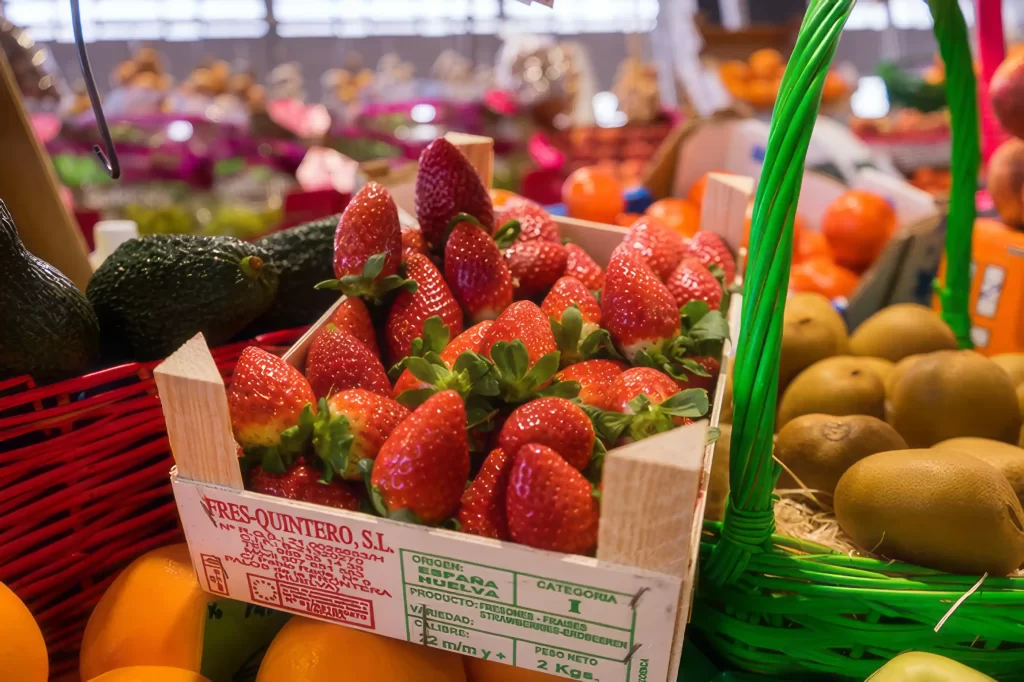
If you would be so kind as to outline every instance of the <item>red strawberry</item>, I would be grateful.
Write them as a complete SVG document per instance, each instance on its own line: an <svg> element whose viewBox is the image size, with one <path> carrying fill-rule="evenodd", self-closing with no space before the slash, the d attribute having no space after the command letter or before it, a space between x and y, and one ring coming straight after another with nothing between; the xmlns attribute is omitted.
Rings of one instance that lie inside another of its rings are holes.
<svg viewBox="0 0 1024 682"><path fill-rule="evenodd" d="M392 392L389 380L380 359L351 334L329 324L313 341L308 350L306 362L306 374L315 395L319 398L338 392L354 388L362 388L391 398Z"/></svg>
<svg viewBox="0 0 1024 682"><path fill-rule="evenodd" d="M376 337L376 332L368 309L362 299L353 297L345 297L329 318L329 323L334 324L337 328L347 332L363 343L376 357L380 355Z"/></svg>
<svg viewBox="0 0 1024 682"><path fill-rule="evenodd" d="M716 266L723 271L726 284L732 283L736 276L736 266L734 258L728 247L719 235L709 232L702 231L697 233L687 242L686 255L694 257L706 267Z"/></svg>
<svg viewBox="0 0 1024 682"><path fill-rule="evenodd" d="M461 212L476 217L489 233L494 233L494 221L493 208L489 194L473 167L462 153L444 138L438 138L428 145L420 155L415 190L415 208L423 236L430 247L439 252L444 248L443 240L451 219Z"/></svg>
<svg viewBox="0 0 1024 682"><path fill-rule="evenodd" d="M530 401L516 408L505 421L499 436L500 447L506 452L518 452L520 448L530 443L535 443L552 448L567 462L580 471L584 470L590 462L595 442L595 431L589 417L579 406L564 398L548 397Z"/></svg>
<svg viewBox="0 0 1024 682"><path fill-rule="evenodd" d="M237 441L242 447L257 446L277 446L281 441L281 432L298 425L300 416L305 406L314 404L316 400L312 389L303 374L279 357L253 346L244 349L235 368L227 397L233 432Z"/></svg>
<svg viewBox="0 0 1024 682"><path fill-rule="evenodd" d="M423 322L433 316L439 316L454 338L463 331L462 311L437 267L423 254L412 254L407 261L407 275L419 285L415 292L401 291L390 308L385 327L385 340L390 359L395 363L410 354L413 340L423 334Z"/></svg>
<svg viewBox="0 0 1024 682"><path fill-rule="evenodd" d="M609 331L613 341L629 360L633 361L638 352L656 353L680 335L680 312L671 293L649 267L634 258L619 252L613 256L609 265L601 301L604 327Z"/></svg>
<svg viewBox="0 0 1024 682"><path fill-rule="evenodd" d="M511 342L518 340L522 341L526 348L530 367L542 357L558 350L547 317L536 304L528 301L518 301L509 306L495 321L484 336L480 346L480 353L490 358L494 344L500 341Z"/></svg>
<svg viewBox="0 0 1024 682"><path fill-rule="evenodd" d="M518 301L509 306L494 322L481 342L480 353L493 361L502 395L506 402L517 403L534 396L536 392L549 384L557 368L559 355L557 346L548 318L534 302ZM541 364L540 359L550 356Z"/></svg>
<svg viewBox="0 0 1024 682"><path fill-rule="evenodd" d="M655 218L644 216L633 223L620 246L616 248L616 252L623 251L648 265L660 279L665 280L670 276L684 256L686 248L686 240L681 234L669 228Z"/></svg>
<svg viewBox="0 0 1024 682"><path fill-rule="evenodd" d="M496 225L502 225L512 220L517 220L520 224L520 232L516 241L523 242L537 240L548 241L561 244L561 237L558 226L551 217L549 213L538 204L525 198L513 198L496 211Z"/></svg>
<svg viewBox="0 0 1024 682"><path fill-rule="evenodd" d="M712 394L717 382L720 365L719 360L711 356L696 356L686 358L681 362L685 375L685 379L675 379L677 384L680 389L700 388Z"/></svg>
<svg viewBox="0 0 1024 682"><path fill-rule="evenodd" d="M401 238L403 257L403 261L408 259L408 256L412 253L420 253L425 255L429 254L426 243L421 232L419 230L403 226L401 228Z"/></svg>
<svg viewBox="0 0 1024 682"><path fill-rule="evenodd" d="M340 219L334 240L334 271L337 279L322 283L321 288L336 288L351 296L378 298L389 291L410 284L397 274L402 257L402 241L397 208L388 191L378 184L371 182L362 188L350 201Z"/></svg>
<svg viewBox="0 0 1024 682"><path fill-rule="evenodd" d="M493 321L487 320L477 324L466 330L446 345L438 356L450 370L458 358L465 352L479 352L481 343L488 330L493 325ZM396 396L400 396L404 391L426 388L430 385L416 377L408 370L404 370L395 385L394 392ZM442 390L449 387L445 385Z"/></svg>
<svg viewBox="0 0 1024 682"><path fill-rule="evenodd" d="M508 525L506 515L506 496L512 461L501 448L497 448L490 452L477 475L463 494L457 517L463 532L474 535L502 540L509 540Z"/></svg>
<svg viewBox="0 0 1024 682"><path fill-rule="evenodd" d="M575 304L581 313L584 325L584 336L600 326L601 318L601 309L596 299L582 282L574 277L564 276L555 282L549 293L544 299L541 306L542 311L555 320L561 320L563 313L571 306Z"/></svg>
<svg viewBox="0 0 1024 682"><path fill-rule="evenodd" d="M351 389L331 395L326 401L326 410L322 404L313 432L313 445L319 457L343 478L358 481L361 477L359 462L364 459L374 460L390 433L411 413L408 409L390 398L361 389Z"/></svg>
<svg viewBox="0 0 1024 682"><path fill-rule="evenodd" d="M534 548L576 554L589 553L597 544L599 507L590 482L551 448L536 444L530 444L521 448L514 457L507 493L506 507L510 535L514 541Z"/></svg>
<svg viewBox="0 0 1024 682"><path fill-rule="evenodd" d="M712 310L718 310L724 293L721 283L700 261L692 257L686 257L679 265L667 280L666 285L675 298L677 305L681 308L689 302L694 300L705 301Z"/></svg>
<svg viewBox="0 0 1024 682"><path fill-rule="evenodd" d="M447 242L445 250L444 275L456 299L472 322L495 319L513 300L512 277L509 268L493 238L478 226L470 222L462 222L455 226Z"/></svg>
<svg viewBox="0 0 1024 682"><path fill-rule="evenodd" d="M603 288L605 280L605 272L590 256L583 248L575 244L566 244L565 248L567 256L565 275L577 278L591 291L598 291Z"/></svg>
<svg viewBox="0 0 1024 682"><path fill-rule="evenodd" d="M470 464L466 430L466 412L462 399L453 391L444 391L429 398L396 428L381 449L374 464L371 481L374 505L382 515L391 516L404 509L410 512L424 524L437 524L452 516L457 510L468 479Z"/></svg>
<svg viewBox="0 0 1024 682"><path fill-rule="evenodd" d="M505 257L516 285L516 298L531 298L544 293L565 273L568 254L562 244L540 240L534 240L525 242L516 242L505 251Z"/></svg>
<svg viewBox="0 0 1024 682"><path fill-rule="evenodd" d="M272 473L258 466L250 474L249 488L255 492L295 500L355 511L359 510L358 488L349 483L338 480L334 480L327 484L319 482L320 473L302 460L294 464L284 473Z"/></svg>
<svg viewBox="0 0 1024 682"><path fill-rule="evenodd" d="M608 389L615 378L628 368L625 364L617 361L598 359L577 363L565 368L555 375L555 381L564 382L574 381L580 384L581 388L578 398L583 404L592 406L604 410L609 410Z"/></svg>
<svg viewBox="0 0 1024 682"><path fill-rule="evenodd" d="M625 432L627 441L640 440L688 423L705 415L709 408L707 391L700 389L689 389L681 391L675 381L670 376L649 367L638 367L627 370L614 379L608 389L609 411L632 415Z"/></svg>

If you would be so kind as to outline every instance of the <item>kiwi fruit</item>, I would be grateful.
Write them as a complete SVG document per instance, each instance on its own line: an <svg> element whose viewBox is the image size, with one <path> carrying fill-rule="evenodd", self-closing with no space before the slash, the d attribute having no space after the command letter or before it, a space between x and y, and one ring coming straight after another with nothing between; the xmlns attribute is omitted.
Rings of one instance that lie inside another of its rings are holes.
<svg viewBox="0 0 1024 682"><path fill-rule="evenodd" d="M875 372L885 385L896 367L896 363L883 358L879 358L863 356L859 358L860 362L867 368Z"/></svg>
<svg viewBox="0 0 1024 682"><path fill-rule="evenodd" d="M779 431L775 447L775 457L785 466L778 482L778 487L803 487L833 495L839 480L848 468L865 457L880 452L906 449L906 442L890 425L878 418L864 415L837 416L820 414L807 414L795 418ZM787 472L792 472L796 480Z"/></svg>
<svg viewBox="0 0 1024 682"><path fill-rule="evenodd" d="M904 303L886 307L868 318L854 332L850 338L850 350L853 355L885 358L895 363L910 355L957 348L956 339L952 331L936 312L924 306L910 303Z"/></svg>
<svg viewBox="0 0 1024 682"><path fill-rule="evenodd" d="M1007 443L1018 443L1022 420L1016 392L1008 375L995 363L974 351L958 351L940 351L923 356L909 365L890 395L888 420L912 448L926 448L951 438L964 437L987 438Z"/></svg>
<svg viewBox="0 0 1024 682"><path fill-rule="evenodd" d="M783 335L780 356L779 382L780 392L802 371L821 359L848 353L849 342L846 327L841 316L824 295L813 293L796 293L788 299L785 307Z"/></svg>
<svg viewBox="0 0 1024 682"><path fill-rule="evenodd" d="M720 435L715 448L709 480L705 510L705 519L719 521L723 520L730 487L729 480L729 470L731 435L731 424L719 424Z"/></svg>
<svg viewBox="0 0 1024 682"><path fill-rule="evenodd" d="M790 421L804 414L849 415L861 414L884 419L885 392L883 383L876 373L864 365L859 358L851 356L839 356L822 360L812 365L799 374L786 389L781 399L776 427L781 429Z"/></svg>
<svg viewBox="0 0 1024 682"><path fill-rule="evenodd" d="M1024 512L1009 483L994 466L963 453L939 449L910 449L873 454L852 465L840 479L834 495L835 514L840 527L862 548L885 557L951 573L1005 575L1017 569L1024 560Z"/></svg>
<svg viewBox="0 0 1024 682"><path fill-rule="evenodd" d="M993 678L956 661L936 654L916 651L908 651L893 658L869 677L866 682L996 682Z"/></svg>
<svg viewBox="0 0 1024 682"><path fill-rule="evenodd" d="M1007 479L1018 498L1024 505L1024 450L1018 446L983 438L962 437L950 439L936 444L933 448L960 452L977 458L988 463L1000 471Z"/></svg>
<svg viewBox="0 0 1024 682"><path fill-rule="evenodd" d="M1024 353L1005 353L992 356L990 359L1004 370L1009 375L1014 386L1020 386L1024 381Z"/></svg>

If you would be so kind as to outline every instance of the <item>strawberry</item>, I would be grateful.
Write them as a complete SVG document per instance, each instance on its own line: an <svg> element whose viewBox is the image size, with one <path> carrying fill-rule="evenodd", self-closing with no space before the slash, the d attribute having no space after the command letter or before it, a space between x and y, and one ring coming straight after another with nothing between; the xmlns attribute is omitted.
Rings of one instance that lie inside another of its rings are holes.
<svg viewBox="0 0 1024 682"><path fill-rule="evenodd" d="M616 248L616 252L623 251L648 265L663 282L670 276L684 256L686 248L686 240L681 234L669 228L655 218L644 216L633 223L620 246Z"/></svg>
<svg viewBox="0 0 1024 682"><path fill-rule="evenodd" d="M462 399L453 391L444 391L429 398L397 426L381 449L374 463L370 480L374 506L384 516L401 519L410 516L424 524L437 525L457 512L469 473L470 463L466 432L466 412Z"/></svg>
<svg viewBox="0 0 1024 682"><path fill-rule="evenodd" d="M548 291L565 272L568 254L562 244L540 240L534 240L525 242L516 242L505 251L505 257L516 286L516 297L522 299L535 297Z"/></svg>
<svg viewBox="0 0 1024 682"><path fill-rule="evenodd" d="M349 483L338 480L325 484L320 482L320 473L304 461L300 460L283 472L275 473L258 466L250 473L249 488L255 492L295 500L355 511L359 511L359 497L357 493L358 488Z"/></svg>
<svg viewBox="0 0 1024 682"><path fill-rule="evenodd" d="M640 352L659 353L680 334L679 310L671 293L648 266L628 255L620 252L613 256L608 268L601 302L604 326L617 346L629 360L633 361Z"/></svg>
<svg viewBox="0 0 1024 682"><path fill-rule="evenodd" d="M438 316L449 329L452 336L456 336L463 331L462 311L437 267L423 254L412 254L407 261L407 273L418 285L416 292L400 291L389 311L385 326L385 343L392 362L397 362L410 354L413 340L423 334L423 324L429 317Z"/></svg>
<svg viewBox="0 0 1024 682"><path fill-rule="evenodd" d="M506 452L518 452L520 448L530 443L544 445L553 449L567 462L581 472L589 465L596 441L594 428L587 414L579 406L567 399L555 397L548 397L530 401L518 407L509 415L499 434L499 445Z"/></svg>
<svg viewBox="0 0 1024 682"><path fill-rule="evenodd" d="M590 256L583 248L575 244L565 244L567 256L565 275L577 278L591 291L598 291L604 288L605 272Z"/></svg>
<svg viewBox="0 0 1024 682"><path fill-rule="evenodd" d="M352 335L329 323L310 345L306 360L306 376L317 398L326 397L333 393L354 388L362 388L387 397L392 395L391 385L380 359Z"/></svg>
<svg viewBox="0 0 1024 682"><path fill-rule="evenodd" d="M695 300L705 301L711 309L717 310L722 302L723 290L721 283L700 261L693 257L685 257L667 280L666 285L675 298L677 305L681 308L689 302Z"/></svg>
<svg viewBox="0 0 1024 682"><path fill-rule="evenodd" d="M716 266L724 272L724 281L730 285L736 277L736 265L733 256L728 247L719 235L713 233L700 231L696 233L687 243L685 256L694 257L706 267L710 269Z"/></svg>
<svg viewBox="0 0 1024 682"><path fill-rule="evenodd" d="M608 411L631 415L631 419L621 424L626 430L626 441L637 441L688 423L705 415L709 408L708 393L702 389L689 389L681 391L673 378L648 366L628 369L614 379L608 389Z"/></svg>
<svg viewBox="0 0 1024 682"><path fill-rule="evenodd" d="M494 322L481 343L479 353L492 361L500 393L506 402L519 403L535 396L549 384L558 367L560 356L547 316L534 303L527 301L518 301L509 306ZM557 389L552 388L559 397L574 398L577 385L567 382Z"/></svg>
<svg viewBox="0 0 1024 682"><path fill-rule="evenodd" d="M359 464L363 459L374 460L383 444L391 433L410 413L408 409L390 398L361 389L352 389L335 393L326 399L321 399L317 419L313 428L313 447L324 464L326 480L330 480L336 471L344 479L361 480Z"/></svg>
<svg viewBox="0 0 1024 682"><path fill-rule="evenodd" d="M378 300L388 292L401 287L415 287L412 283L397 274L402 257L402 241L397 207L387 190L377 183L371 182L362 188L349 202L339 221L334 242L334 271L337 279L319 283L316 288L339 289L349 296Z"/></svg>
<svg viewBox="0 0 1024 682"><path fill-rule="evenodd" d="M541 240L561 244L561 235L558 227L548 212L535 202L521 197L512 199L496 211L496 224L504 224L513 220L518 221L520 225L520 231L517 240L521 242L537 240Z"/></svg>
<svg viewBox="0 0 1024 682"><path fill-rule="evenodd" d="M597 359L573 364L557 373L554 378L556 382L577 382L581 388L578 397L581 403L604 410L609 409L607 391L614 378L626 370L627 366L623 363L611 360Z"/></svg>
<svg viewBox="0 0 1024 682"><path fill-rule="evenodd" d="M251 345L244 349L234 370L230 390L227 395L232 428L236 440L244 449L255 446L274 447L281 445L282 432L297 426L304 409L315 404L316 400L313 390L302 373L277 356Z"/></svg>
<svg viewBox="0 0 1024 682"><path fill-rule="evenodd" d="M467 221L457 224L452 231L445 248L444 275L456 299L472 322L495 319L513 300L512 277L509 268L493 238L477 225Z"/></svg>
<svg viewBox="0 0 1024 682"><path fill-rule="evenodd" d="M474 535L502 540L509 540L508 525L506 514L506 496L512 461L501 448L496 448L490 452L473 481L463 494L457 518L463 532Z"/></svg>
<svg viewBox="0 0 1024 682"><path fill-rule="evenodd" d="M420 253L429 256L429 252L426 243L420 230L404 226L401 227L402 261L407 260L410 254L415 253Z"/></svg>
<svg viewBox="0 0 1024 682"><path fill-rule="evenodd" d="M345 297L329 318L329 323L334 324L337 328L347 332L360 341L376 356L380 355L375 331L369 310L361 298Z"/></svg>
<svg viewBox="0 0 1024 682"><path fill-rule="evenodd" d="M576 554L589 553L597 544L599 507L590 482L551 448L537 444L528 444L520 449L514 457L507 490L506 509L510 536L514 541L534 548Z"/></svg>
<svg viewBox="0 0 1024 682"><path fill-rule="evenodd" d="M680 389L700 388L706 390L711 396L717 382L720 365L719 360L712 356L696 356L685 358L683 366L686 376L682 378L674 378Z"/></svg>
<svg viewBox="0 0 1024 682"><path fill-rule="evenodd" d="M542 303L542 309L551 319L551 327L561 354L561 365L565 367L586 359L589 359L602 352L619 358L608 332L600 328L601 314L600 305L583 283L573 277L565 276L557 281Z"/></svg>
<svg viewBox="0 0 1024 682"><path fill-rule="evenodd" d="M451 220L459 213L466 213L475 217L489 233L494 233L494 221L493 208L489 194L473 167L462 153L443 137L431 142L420 155L415 188L415 206L422 233L428 245L436 252L442 252L444 248L443 240Z"/></svg>
<svg viewBox="0 0 1024 682"><path fill-rule="evenodd" d="M493 321L487 320L477 324L466 330L449 343L444 343L439 357L446 368L451 369L460 356L466 352L478 353L482 341L487 332L493 324ZM394 390L396 397L400 397L405 391L429 388L432 385L415 377L409 370L405 369L400 376L395 385ZM444 385L437 386L438 390L454 389L464 396L467 395L458 389L456 380L451 382L446 380ZM447 334L443 334L443 339L447 341ZM450 383L454 385L446 385Z"/></svg>

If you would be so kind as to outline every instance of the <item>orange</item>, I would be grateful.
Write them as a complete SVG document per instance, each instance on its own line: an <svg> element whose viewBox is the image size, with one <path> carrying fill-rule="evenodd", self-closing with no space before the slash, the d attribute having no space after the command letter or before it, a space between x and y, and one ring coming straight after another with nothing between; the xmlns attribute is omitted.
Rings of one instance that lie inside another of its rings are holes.
<svg viewBox="0 0 1024 682"><path fill-rule="evenodd" d="M491 661L465 656L464 661L468 682L551 682L561 678L548 674L514 667Z"/></svg>
<svg viewBox="0 0 1024 682"><path fill-rule="evenodd" d="M833 252L836 263L851 270L859 272L870 266L896 231L897 224L895 211L885 199L870 192L859 190L850 190L842 195L826 208L821 223L821 229Z"/></svg>
<svg viewBox="0 0 1024 682"><path fill-rule="evenodd" d="M346 682L467 682L462 661L458 655L438 649L385 637L366 631L294 616L279 632L269 647L260 667L256 682Z"/></svg>
<svg viewBox="0 0 1024 682"><path fill-rule="evenodd" d="M795 239L793 261L797 263L810 260L821 259L833 260L832 250L823 234L819 232L802 228L795 233Z"/></svg>
<svg viewBox="0 0 1024 682"><path fill-rule="evenodd" d="M772 79L776 77L785 67L783 57L779 51L771 48L766 48L755 51L748 59L751 73L755 78Z"/></svg>
<svg viewBox="0 0 1024 682"><path fill-rule="evenodd" d="M40 628L24 603L4 584L0 582L0 679L22 682L46 682L49 675L47 650Z"/></svg>
<svg viewBox="0 0 1024 682"><path fill-rule="evenodd" d="M140 557L126 567L105 592L89 618L82 642L80 660L80 675L83 680L90 680L112 670L134 666L165 666L200 672L207 604L212 598L201 589L190 561L187 545L179 544L153 550Z"/></svg>
<svg viewBox="0 0 1024 682"><path fill-rule="evenodd" d="M650 205L645 212L646 215L657 218L666 225L688 238L693 236L700 228L701 215L698 205L687 199L671 198L666 198L657 201Z"/></svg>
<svg viewBox="0 0 1024 682"><path fill-rule="evenodd" d="M492 205L496 208L504 206L510 199L519 197L519 195L508 190L497 188L491 188L489 192L492 203Z"/></svg>
<svg viewBox="0 0 1024 682"><path fill-rule="evenodd" d="M87 682L210 682L207 678L195 672L176 668L157 666L135 666L109 671Z"/></svg>
<svg viewBox="0 0 1024 682"><path fill-rule="evenodd" d="M799 292L815 292L820 293L831 299L850 296L858 284L858 275L838 265L827 259L820 257L792 265L789 286L791 290Z"/></svg>
<svg viewBox="0 0 1024 682"><path fill-rule="evenodd" d="M824 101L832 102L840 99L847 94L847 86L845 82L837 72L829 71L826 76L823 89L822 97Z"/></svg>
<svg viewBox="0 0 1024 682"><path fill-rule="evenodd" d="M570 217L614 225L617 215L625 211L625 201L623 195L623 187L613 171L606 167L587 166L576 170L564 182L562 189L562 196Z"/></svg>
<svg viewBox="0 0 1024 682"><path fill-rule="evenodd" d="M748 102L756 107L766 109L773 106L777 97L778 89L775 80L758 78L749 82L745 98Z"/></svg>
<svg viewBox="0 0 1024 682"><path fill-rule="evenodd" d="M640 214L632 213L621 213L616 216L615 224L624 227L631 227L634 222L641 217Z"/></svg>
<svg viewBox="0 0 1024 682"><path fill-rule="evenodd" d="M720 77L724 83L735 82L742 82L750 79L751 70L749 65L745 62L737 60L730 60L721 64L719 68Z"/></svg>

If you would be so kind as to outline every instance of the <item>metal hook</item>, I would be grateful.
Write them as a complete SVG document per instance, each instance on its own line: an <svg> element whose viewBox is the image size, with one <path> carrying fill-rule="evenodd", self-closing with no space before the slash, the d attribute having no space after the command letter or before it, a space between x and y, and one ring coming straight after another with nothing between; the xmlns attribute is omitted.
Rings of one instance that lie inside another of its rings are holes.
<svg viewBox="0 0 1024 682"><path fill-rule="evenodd" d="M90 65L83 34L80 12L79 0L70 0L72 26L78 55L87 92L95 117L100 136L106 148L106 152L98 145L94 145L93 150L109 176L113 179L118 179L121 174L119 161L113 141L102 108L101 100L95 82Z"/></svg>

